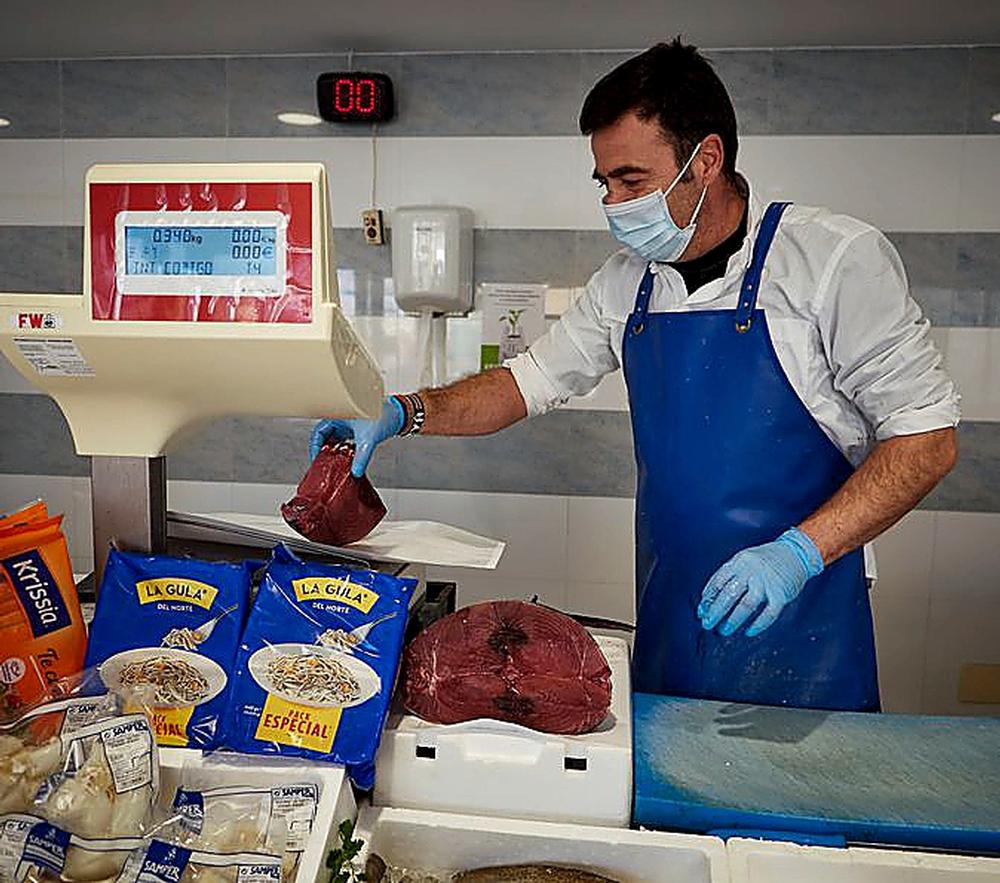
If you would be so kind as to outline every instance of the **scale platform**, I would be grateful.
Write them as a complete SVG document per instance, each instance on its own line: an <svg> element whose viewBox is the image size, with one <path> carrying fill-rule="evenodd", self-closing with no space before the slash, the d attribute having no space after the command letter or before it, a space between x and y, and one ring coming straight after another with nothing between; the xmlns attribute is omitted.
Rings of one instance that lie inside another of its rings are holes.
<svg viewBox="0 0 1000 883"><path fill-rule="evenodd" d="M868 714L777 708L638 694L634 695L635 771L634 822L647 827L733 836L769 836L802 842L879 844L980 853L1000 853L1000 719Z"/></svg>

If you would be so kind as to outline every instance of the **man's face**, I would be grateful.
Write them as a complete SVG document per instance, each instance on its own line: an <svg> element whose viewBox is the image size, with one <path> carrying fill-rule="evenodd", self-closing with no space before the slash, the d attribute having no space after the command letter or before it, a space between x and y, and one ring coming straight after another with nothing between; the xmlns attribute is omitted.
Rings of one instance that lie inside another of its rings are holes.
<svg viewBox="0 0 1000 883"><path fill-rule="evenodd" d="M666 191L680 170L672 145L666 140L656 120L643 120L631 112L624 115L614 123L594 132L591 137L591 147L595 164L593 176L605 190L602 203L610 205L641 197L658 189ZM690 220L702 191L703 186L698 177L697 159L689 169L685 180L679 181L667 198L669 209L676 223L682 226Z"/></svg>

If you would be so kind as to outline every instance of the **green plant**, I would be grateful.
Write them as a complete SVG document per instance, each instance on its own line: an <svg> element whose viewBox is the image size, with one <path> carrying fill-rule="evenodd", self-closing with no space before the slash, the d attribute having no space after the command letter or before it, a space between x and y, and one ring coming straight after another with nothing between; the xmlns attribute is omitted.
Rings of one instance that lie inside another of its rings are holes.
<svg viewBox="0 0 1000 883"><path fill-rule="evenodd" d="M354 839L354 821L346 818L338 827L340 845L329 853L326 860L326 866L330 871L330 883L359 883L363 878L356 868L353 863L363 846L363 841Z"/></svg>
<svg viewBox="0 0 1000 883"><path fill-rule="evenodd" d="M521 317L525 311L524 309L512 309L505 315L500 317L499 321L509 325L509 333L512 337L516 333Z"/></svg>

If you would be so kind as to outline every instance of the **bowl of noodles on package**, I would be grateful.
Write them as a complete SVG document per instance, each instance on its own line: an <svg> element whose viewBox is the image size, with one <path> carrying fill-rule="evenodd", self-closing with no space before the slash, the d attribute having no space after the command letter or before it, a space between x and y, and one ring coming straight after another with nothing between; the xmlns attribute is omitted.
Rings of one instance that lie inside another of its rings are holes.
<svg viewBox="0 0 1000 883"><path fill-rule="evenodd" d="M150 709L159 745L210 748L216 746L220 720L226 707L228 682L248 604L254 563L235 564L158 556L147 556L111 550L106 568L92 626L86 665L96 667L107 689Z"/></svg>
<svg viewBox="0 0 1000 883"><path fill-rule="evenodd" d="M373 782L372 763L386 716L399 663L409 603L417 581L368 570L302 561L281 545L274 552L253 605L239 649L225 740L226 746L243 752L299 756L345 764L357 785L367 789Z"/></svg>

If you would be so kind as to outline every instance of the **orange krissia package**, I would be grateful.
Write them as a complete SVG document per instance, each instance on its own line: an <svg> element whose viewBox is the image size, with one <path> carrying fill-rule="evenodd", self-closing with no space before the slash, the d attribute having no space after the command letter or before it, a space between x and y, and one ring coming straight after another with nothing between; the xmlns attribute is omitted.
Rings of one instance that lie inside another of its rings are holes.
<svg viewBox="0 0 1000 883"><path fill-rule="evenodd" d="M43 696L56 680L77 674L83 667L86 645L86 630L81 613L65 538L61 530L62 515L24 523L23 518L0 528L0 695L0 715L13 712Z"/></svg>

